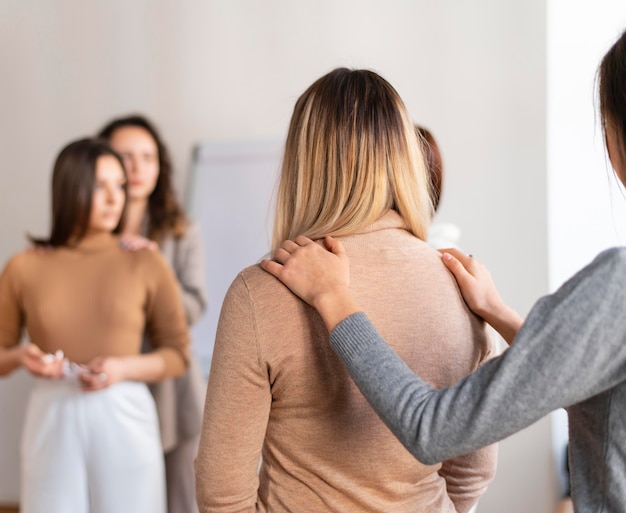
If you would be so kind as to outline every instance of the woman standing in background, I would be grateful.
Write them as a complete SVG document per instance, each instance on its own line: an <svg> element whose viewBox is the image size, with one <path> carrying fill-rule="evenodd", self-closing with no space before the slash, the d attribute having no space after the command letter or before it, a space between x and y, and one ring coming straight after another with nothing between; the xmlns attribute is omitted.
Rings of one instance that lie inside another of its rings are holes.
<svg viewBox="0 0 626 513"><path fill-rule="evenodd" d="M146 237L158 247L175 272L182 297L187 321L191 325L200 318L207 306L203 246L198 226L188 220L175 197L172 182L172 167L169 153L155 126L143 116L135 115L112 120L100 131L99 136L105 138L122 157L128 174L128 201L125 226L122 235L122 242L131 249L144 245ZM201 425L205 386L197 360L191 355L188 371L181 377L151 385L150 389L157 404L166 469L168 506L169 513L189 513L197 511L193 470L193 461L196 455ZM144 350L150 350L151 344L147 338Z"/></svg>
<svg viewBox="0 0 626 513"><path fill-rule="evenodd" d="M161 256L149 250L129 252L121 248L116 234L121 227L126 199L126 177L121 159L104 140L83 139L65 146L55 162L52 185L52 228L49 238L32 240L42 251L27 250L12 257L0 277L0 375L5 375L22 366L37 378L30 396L22 438L20 512L107 513L130 511L137 513L164 513L166 504L164 472L155 406L144 382L153 382L182 374L186 367L189 337L173 273ZM148 332L155 348L149 353L139 354L144 330ZM31 342L18 345L25 327Z"/></svg>

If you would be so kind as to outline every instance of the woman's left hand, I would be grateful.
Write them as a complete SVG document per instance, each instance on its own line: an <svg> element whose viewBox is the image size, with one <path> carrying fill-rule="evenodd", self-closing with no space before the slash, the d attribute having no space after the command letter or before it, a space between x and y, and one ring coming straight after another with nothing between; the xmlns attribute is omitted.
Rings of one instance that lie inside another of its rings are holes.
<svg viewBox="0 0 626 513"><path fill-rule="evenodd" d="M119 241L121 246L125 249L132 251L136 251L144 248L154 250L158 249L158 244L154 241L142 236L138 235L122 235Z"/></svg>
<svg viewBox="0 0 626 513"><path fill-rule="evenodd" d="M78 375L79 380L83 391L96 391L104 389L120 381L124 380L123 365L121 359L113 357L97 357L92 360L83 366L83 370Z"/></svg>

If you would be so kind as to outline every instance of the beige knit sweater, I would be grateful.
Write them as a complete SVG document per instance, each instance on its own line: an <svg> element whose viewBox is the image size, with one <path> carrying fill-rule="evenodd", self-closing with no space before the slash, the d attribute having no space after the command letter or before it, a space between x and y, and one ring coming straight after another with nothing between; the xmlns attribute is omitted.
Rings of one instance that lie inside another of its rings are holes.
<svg viewBox="0 0 626 513"><path fill-rule="evenodd" d="M222 307L209 380L199 454L196 460L197 493L201 512L333 512L430 513L467 512L485 490L495 471L496 449L495 445L440 465L426 466L417 461L404 449L369 406L328 344L328 333L317 313L257 265L242 271L229 289ZM390 212L362 233L341 239L350 258L352 292L384 337L417 372L437 387L446 387L472 371L493 354L483 324L468 311L449 272L444 267L437 252L403 229L404 223L395 212Z"/></svg>

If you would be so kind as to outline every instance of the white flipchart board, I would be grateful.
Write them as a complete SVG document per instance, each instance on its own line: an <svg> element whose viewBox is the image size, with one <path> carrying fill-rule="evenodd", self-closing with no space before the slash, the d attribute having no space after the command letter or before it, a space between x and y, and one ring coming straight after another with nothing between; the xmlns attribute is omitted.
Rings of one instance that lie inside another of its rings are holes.
<svg viewBox="0 0 626 513"><path fill-rule="evenodd" d="M201 362L204 372L208 373L222 301L232 281L242 269L257 262L269 252L273 220L275 186L277 182L283 147L283 141L254 141L250 142L204 143L196 146L188 180L187 197L187 208L190 215L200 226L204 241L209 308L207 313L192 328L194 349Z"/></svg>

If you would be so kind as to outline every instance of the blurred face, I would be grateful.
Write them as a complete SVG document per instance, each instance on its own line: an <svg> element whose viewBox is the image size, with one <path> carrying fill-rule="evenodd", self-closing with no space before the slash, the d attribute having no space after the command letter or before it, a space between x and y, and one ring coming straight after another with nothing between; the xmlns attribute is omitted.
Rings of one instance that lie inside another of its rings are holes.
<svg viewBox="0 0 626 513"><path fill-rule="evenodd" d="M140 127L132 126L117 128L112 135L110 141L111 146L122 156L128 177L128 192L130 200L147 200L155 188L159 174L159 166L158 149L156 143L148 131Z"/></svg>
<svg viewBox="0 0 626 513"><path fill-rule="evenodd" d="M109 154L98 158L96 162L96 168L88 232L90 234L106 232L111 233L119 223L125 203L125 195L124 186L126 179L122 168L118 160Z"/></svg>
<svg viewBox="0 0 626 513"><path fill-rule="evenodd" d="M621 182L626 186L626 164L624 152L624 148L622 145L622 139L615 126L610 120L607 120L605 131L606 137L606 144L608 153L612 166Z"/></svg>

